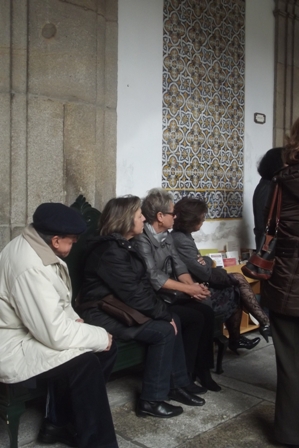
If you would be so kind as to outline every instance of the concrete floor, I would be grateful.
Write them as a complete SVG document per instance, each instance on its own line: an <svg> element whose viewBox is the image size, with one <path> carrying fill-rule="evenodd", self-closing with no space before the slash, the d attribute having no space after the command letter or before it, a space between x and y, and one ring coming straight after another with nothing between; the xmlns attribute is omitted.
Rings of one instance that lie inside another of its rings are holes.
<svg viewBox="0 0 299 448"><path fill-rule="evenodd" d="M276 379L276 372L274 352L272 340L268 345L263 339L256 348L250 351L243 350L239 358L228 350L223 364L224 370L223 375L214 375L214 379L222 386L222 392L209 392L205 394L206 404L202 407L197 408L184 406L184 412L181 416L171 419L139 418L135 416L134 409L135 398L140 388L140 374L133 374L111 381L108 385L109 397L120 448L198 448L255 448L282 447L273 441L273 425ZM19 447L29 448L41 446L35 440L42 416L42 411L35 408L30 408L26 412L21 421L19 433ZM0 420L0 448L9 448L9 443L4 423ZM65 445L51 445L57 448L65 448ZM253 337L257 335L253 331L248 337Z"/></svg>

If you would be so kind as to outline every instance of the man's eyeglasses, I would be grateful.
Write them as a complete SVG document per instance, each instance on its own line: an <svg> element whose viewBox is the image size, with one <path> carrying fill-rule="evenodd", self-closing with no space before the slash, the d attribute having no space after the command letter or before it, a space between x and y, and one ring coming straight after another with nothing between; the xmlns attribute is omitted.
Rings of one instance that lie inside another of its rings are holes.
<svg viewBox="0 0 299 448"><path fill-rule="evenodd" d="M164 214L172 215L173 217L177 215L173 212L165 212L162 214L166 215Z"/></svg>

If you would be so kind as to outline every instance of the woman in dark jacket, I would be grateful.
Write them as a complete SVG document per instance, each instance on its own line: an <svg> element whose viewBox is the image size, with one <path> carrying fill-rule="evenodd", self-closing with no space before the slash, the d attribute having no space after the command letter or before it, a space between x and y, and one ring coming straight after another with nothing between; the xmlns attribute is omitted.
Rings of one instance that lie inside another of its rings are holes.
<svg viewBox="0 0 299 448"><path fill-rule="evenodd" d="M212 307L216 314L220 314L224 315L224 319L229 333L229 348L236 352L240 348L250 349L256 346L259 338L250 340L244 336L240 336L240 326L242 314L242 308L244 308L256 318L260 324L260 332L267 342L270 334L270 326L269 319L258 303L252 290L249 284L243 275L238 273L234 273L228 274L224 269L213 267L211 257L201 257L191 233L200 230L204 222L206 214L208 210L206 203L200 199L190 198L183 198L175 204L174 210L176 215L173 228L172 236L176 248L181 258L185 263L194 280L204 282L208 282L210 286ZM232 308L231 302L236 303L236 307ZM232 292L232 294L226 294L227 290Z"/></svg>
<svg viewBox="0 0 299 448"><path fill-rule="evenodd" d="M278 442L292 446L299 446L299 427L298 423L299 407L299 280L299 117L292 126L290 136L287 140L287 144L283 153L283 160L287 166L280 171L276 178L282 190L282 202L274 269L270 280L262 282L262 303L269 308L273 340L276 354L277 368L277 386L275 416L275 434Z"/></svg>
<svg viewBox="0 0 299 448"><path fill-rule="evenodd" d="M130 239L142 232L144 219L140 209L140 198L132 196L128 197L111 199L105 207L100 219L100 235L94 238L90 243L86 259L83 284L80 294L80 306L83 311L82 316L87 323L103 327L115 337L127 340L133 339L145 343L148 347L141 395L137 407L137 415L143 416L150 415L158 417L168 418L181 414L184 410L179 406L174 406L163 401L169 399L193 406L203 405L205 401L191 392L199 390L198 386L190 384L187 372L181 335L179 318L169 310L165 304L157 298L147 278L146 267L142 259L132 246ZM145 324L129 327L99 309L97 302L111 293L130 307L150 318Z"/></svg>
<svg viewBox="0 0 299 448"><path fill-rule="evenodd" d="M183 305L172 304L171 308L180 318L182 326L183 339L189 375L194 379L198 378L203 387L216 392L222 389L212 378L209 370L213 365L213 347L214 313L210 306L200 302L209 298L210 292L206 286L193 281L186 266L179 257L174 246L171 235L168 231L173 225L174 216L172 195L166 191L158 188L150 190L147 196L143 201L142 208L146 221L144 232L134 238L133 243L143 257L146 264L152 286L158 294L162 288L171 291L175 290L187 294L187 299ZM190 326L191 320L196 317L197 323L196 328ZM171 258L172 263L165 266L165 262Z"/></svg>
<svg viewBox="0 0 299 448"><path fill-rule="evenodd" d="M262 242L265 230L265 208L268 204L269 198L273 189L273 184L272 179L276 173L283 167L282 154L283 147L271 148L266 152L260 161L257 169L261 178L254 191L253 198L254 230L256 246L258 250Z"/></svg>

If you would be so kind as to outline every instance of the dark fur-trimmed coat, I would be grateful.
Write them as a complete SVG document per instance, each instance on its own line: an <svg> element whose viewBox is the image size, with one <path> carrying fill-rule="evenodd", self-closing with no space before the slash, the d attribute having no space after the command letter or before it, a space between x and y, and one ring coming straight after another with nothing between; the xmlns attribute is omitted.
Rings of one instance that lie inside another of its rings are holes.
<svg viewBox="0 0 299 448"><path fill-rule="evenodd" d="M278 174L277 179L282 189L282 204L279 228L274 270L270 280L262 282L262 303L272 311L286 315L299 316L299 163L285 168Z"/></svg>

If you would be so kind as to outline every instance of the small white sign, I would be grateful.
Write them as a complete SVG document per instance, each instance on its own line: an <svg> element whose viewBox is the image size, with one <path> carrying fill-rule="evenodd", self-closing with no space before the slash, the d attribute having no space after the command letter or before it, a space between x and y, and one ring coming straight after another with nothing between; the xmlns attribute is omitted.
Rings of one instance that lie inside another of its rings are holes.
<svg viewBox="0 0 299 448"><path fill-rule="evenodd" d="M215 263L217 267L218 266L222 267L224 266L223 263L223 258L221 253L210 253L209 256Z"/></svg>

